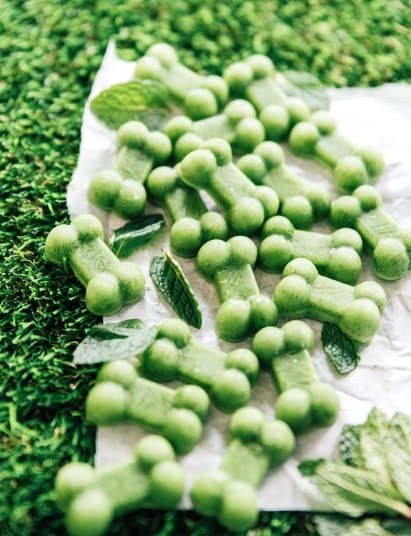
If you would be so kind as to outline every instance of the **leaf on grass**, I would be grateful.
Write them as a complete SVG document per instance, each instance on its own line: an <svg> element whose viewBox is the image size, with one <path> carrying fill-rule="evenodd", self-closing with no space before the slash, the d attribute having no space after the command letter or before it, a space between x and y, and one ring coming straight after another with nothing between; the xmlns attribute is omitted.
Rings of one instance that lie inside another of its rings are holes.
<svg viewBox="0 0 411 536"><path fill-rule="evenodd" d="M169 253L163 249L163 256L156 256L152 258L150 265L150 275L156 287L160 292L166 301L173 309L179 317L195 328L201 328L202 322L202 317L198 302L192 290L190 285L179 264Z"/></svg>
<svg viewBox="0 0 411 536"><path fill-rule="evenodd" d="M91 364L112 361L132 357L141 354L154 340L158 330L153 326L148 327L140 319L130 319L116 323L99 324L93 327L77 347L74 352L74 363L79 364Z"/></svg>
<svg viewBox="0 0 411 536"><path fill-rule="evenodd" d="M114 85L103 91L92 100L90 106L92 111L96 117L110 128L116 130L124 123L130 120L138 120L144 122L150 129L155 130L160 129L168 117L169 92L165 86L157 81L146 80L126 82Z"/></svg>
<svg viewBox="0 0 411 536"><path fill-rule="evenodd" d="M326 88L317 77L307 72L291 70L287 70L280 73L276 76L276 80L287 95L301 98L307 103L311 110L325 110L329 109L330 101Z"/></svg>
<svg viewBox="0 0 411 536"><path fill-rule="evenodd" d="M353 370L358 366L360 360L360 356L358 353L358 343L344 334L338 326L332 323L324 322L321 333L321 340L323 348L329 362L340 375L347 374Z"/></svg>
<svg viewBox="0 0 411 536"><path fill-rule="evenodd" d="M126 258L143 247L149 242L162 230L165 225L165 220L162 214L144 214L143 215L128 222L120 228L114 230L110 245L113 252L119 258Z"/></svg>

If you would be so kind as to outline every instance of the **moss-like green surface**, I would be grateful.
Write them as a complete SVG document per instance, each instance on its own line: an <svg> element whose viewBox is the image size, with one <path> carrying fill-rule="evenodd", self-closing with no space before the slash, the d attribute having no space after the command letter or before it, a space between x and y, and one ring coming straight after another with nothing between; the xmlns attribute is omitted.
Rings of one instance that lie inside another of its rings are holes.
<svg viewBox="0 0 411 536"><path fill-rule="evenodd" d="M44 261L44 240L50 229L59 223L67 222L66 189L75 167L79 149L81 120L84 104L109 39L114 38L125 59L135 59L156 41L167 41L178 49L182 61L195 70L217 74L231 62L255 52L268 54L280 70L288 68L310 71L328 85L371 86L386 82L411 81L411 13L408 2L379 0L359 1L329 0L266 0L221 2L217 0L69 0L3 0L0 10L0 291L1 295L0 340L0 535L5 536L53 536L64 533L61 515L53 502L53 479L58 468L69 460L93 461L95 429L84 421L84 398L96 374L93 367L73 367L71 353L89 327L100 320L85 311L84 292L70 272L50 265ZM141 512L117 521L112 528L112 535L223 534L214 524L190 513L153 513ZM262 514L259 529L252 534L313 534L308 514Z"/></svg>

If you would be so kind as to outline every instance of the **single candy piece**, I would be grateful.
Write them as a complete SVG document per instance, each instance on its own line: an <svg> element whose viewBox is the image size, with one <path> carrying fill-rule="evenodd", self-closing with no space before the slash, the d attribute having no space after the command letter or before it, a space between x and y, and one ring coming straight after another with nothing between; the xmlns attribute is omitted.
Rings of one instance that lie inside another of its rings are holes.
<svg viewBox="0 0 411 536"><path fill-rule="evenodd" d="M351 196L342 196L332 203L330 213L330 221L333 226L338 228L345 226L356 229L367 246L372 252L373 267L377 276L384 280L393 281L401 278L410 270L411 256L411 229L402 229L399 225L384 209L380 193L370 185L365 185L357 188Z"/></svg>
<svg viewBox="0 0 411 536"><path fill-rule="evenodd" d="M144 185L148 175L153 168L163 164L168 160L172 152L172 145L170 140L163 132L155 131L149 131L144 123L137 121L128 121L117 130L117 149L112 169L105 169L96 174L91 180L88 189L88 200L97 207L106 211L113 212L124 219L131 219L141 214L145 208L147 195Z"/></svg>
<svg viewBox="0 0 411 536"><path fill-rule="evenodd" d="M204 389L195 385L187 385L174 389L168 386L160 384L140 376L135 367L130 361L121 359L104 364L97 377L97 382L90 391L86 400L86 416L88 420L98 426L106 426L123 423L136 425L149 432L161 435L171 443L177 454L185 454L191 451L201 438L202 432L202 424L208 415L209 407L209 398Z"/></svg>
<svg viewBox="0 0 411 536"><path fill-rule="evenodd" d="M200 147L203 141L213 138L221 138L228 142L235 153L242 154L252 151L255 146L264 141L265 137L264 127L258 118L255 109L246 99L235 99L227 104L221 113L212 116L201 120L192 121L185 116L174 116L164 127L164 131L172 141L175 159L179 161L187 154L193 150Z"/></svg>
<svg viewBox="0 0 411 536"><path fill-rule="evenodd" d="M296 228L309 229L316 222L322 220L328 216L331 203L331 194L327 187L319 183L316 184L299 176L285 164L285 157L283 149L277 142L265 141L258 145L253 152L242 156L237 161L237 166L257 185L262 185L270 187L277 193L280 203L279 212L290 220Z"/></svg>
<svg viewBox="0 0 411 536"><path fill-rule="evenodd" d="M287 423L296 434L302 432L311 426L329 426L334 423L339 414L340 404L338 395L333 386L320 380L314 367L311 357L314 346L314 335L312 329L305 323L299 320L291 320L280 328L274 326L266 327L257 332L253 338L251 347L259 359L262 366L271 372L275 384L280 394L276 403L276 417Z"/></svg>
<svg viewBox="0 0 411 536"><path fill-rule="evenodd" d="M170 233L170 248L176 254L182 257L191 257L195 256L202 244L213 238L226 239L228 235L228 227L224 218L220 213L208 210L198 190L190 187L181 181L174 167L160 166L151 172L147 179L146 187L150 201L162 207L172 221Z"/></svg>
<svg viewBox="0 0 411 536"><path fill-rule="evenodd" d="M132 461L97 469L84 462L74 462L66 464L58 471L55 481L55 491L57 504L65 514L65 524L69 534L73 536L101 536L107 533L114 518L144 508L151 508L168 510L176 508L182 499L185 483L182 469L175 459L175 454L169 442L157 435L148 435L137 443Z"/></svg>
<svg viewBox="0 0 411 536"><path fill-rule="evenodd" d="M200 342L193 337L188 326L184 321L177 319L166 319L159 324L156 340L138 358L141 364L141 374L155 381L166 382L174 380L178 380L191 384L199 385L207 391L211 400L217 408L224 412L230 413L247 404L250 398L252 386L256 383L259 370L259 362L254 353L245 348L239 348L227 353Z"/></svg>
<svg viewBox="0 0 411 536"><path fill-rule="evenodd" d="M278 309L279 314L293 318L305 317L324 322L334 323L349 337L361 343L366 343L370 341L378 329L382 311L386 302L384 290L379 284L373 281L366 281L353 286L335 280L319 274L315 266L309 259L298 258L289 262L285 267L282 274L282 278L274 290L274 301Z"/></svg>
<svg viewBox="0 0 411 536"><path fill-rule="evenodd" d="M259 118L263 124L266 132L266 140L281 141L285 139L294 125L309 118L311 112L309 102L294 94L288 95L285 89L285 84L279 83L280 77L276 71L275 67L270 58L260 54L254 54L245 60L232 63L224 71L223 76L227 83L232 97L248 99L260 113Z"/></svg>
<svg viewBox="0 0 411 536"><path fill-rule="evenodd" d="M206 242L200 249L197 255L196 262L197 269L203 277L213 283L220 303L220 307L217 313L215 327L217 334L223 339L229 341L241 341L262 327L275 324L278 316L276 307L272 300L260 293L253 269L257 258L257 248L253 240L245 236L235 236L226 241L216 239Z"/></svg>
<svg viewBox="0 0 411 536"><path fill-rule="evenodd" d="M180 177L185 183L194 188L206 191L214 200L224 213L229 226L235 234L250 236L258 232L261 228L265 220L277 213L279 206L278 196L274 190L266 186L257 186L233 163L231 147L224 139L214 138L204 142L201 148L188 153L177 166L177 171Z"/></svg>
<svg viewBox="0 0 411 536"><path fill-rule="evenodd" d="M143 79L155 80L165 85L176 102L183 106L185 113L193 119L199 119L216 114L226 102L228 97L228 88L224 79L216 75L202 75L190 69L181 63L174 48L168 44L159 42L153 45L147 50L146 54L137 60L134 73L135 78L145 80Z"/></svg>
<svg viewBox="0 0 411 536"><path fill-rule="evenodd" d="M48 234L45 244L45 254L47 259L55 264L62 265L66 263L71 267L76 277L86 288L85 302L89 311L100 316L109 316L119 311L123 306L137 302L142 298L145 290L145 278L142 269L131 262L119 260L104 241L104 233L102 225L98 218L90 214L83 214L74 218L70 224L62 224L57 226Z"/></svg>
<svg viewBox="0 0 411 536"><path fill-rule="evenodd" d="M272 420L266 418L260 409L252 407L245 407L236 411L231 418L229 431L230 441L218 468L204 472L198 476L190 490L190 496L194 510L202 515L216 519L220 524L229 530L236 532L246 531L254 526L258 517L257 490L269 471L283 463L291 456L295 447L295 438L293 432L285 422L278 419Z"/></svg>
<svg viewBox="0 0 411 536"><path fill-rule="evenodd" d="M336 121L330 112L322 110L313 113L308 121L304 121L295 125L291 131L288 140L290 148L296 155L305 158L313 158L325 167L331 170L335 186L341 193L352 193L358 186L375 182L382 174L385 166L383 157L381 152L377 147L371 146L358 147L347 138L338 130Z"/></svg>
<svg viewBox="0 0 411 536"><path fill-rule="evenodd" d="M321 274L348 284L355 284L359 277L362 265L360 254L362 250L362 239L358 232L350 228L342 228L330 234L321 233L295 229L291 222L283 216L274 216L265 222L261 235L261 241L258 247L258 262L261 270L271 273L280 273L288 262L295 258L302 257L311 260Z"/></svg>

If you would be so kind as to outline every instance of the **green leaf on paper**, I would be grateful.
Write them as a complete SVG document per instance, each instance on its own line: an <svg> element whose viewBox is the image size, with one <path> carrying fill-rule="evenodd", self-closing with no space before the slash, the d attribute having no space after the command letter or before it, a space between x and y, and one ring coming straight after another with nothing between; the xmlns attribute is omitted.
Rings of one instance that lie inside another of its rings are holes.
<svg viewBox="0 0 411 536"><path fill-rule="evenodd" d="M169 101L169 93L166 87L162 84L156 81L147 80L135 81L126 82L114 85L103 91L92 100L90 106L93 113L96 117L110 128L116 130L124 123L130 120L138 120L143 122L152 130L159 130L166 121L169 115L168 109Z"/></svg>
<svg viewBox="0 0 411 536"><path fill-rule="evenodd" d="M311 110L325 110L329 109L330 101L326 88L317 77L307 72L291 70L287 70L277 74L276 79L279 85L288 96L298 97L303 99L307 103Z"/></svg>
<svg viewBox="0 0 411 536"><path fill-rule="evenodd" d="M143 215L128 222L120 228L114 230L113 235L110 242L111 248L118 258L127 258L137 250L142 248L154 238L165 226L165 218L160 214L153 213Z"/></svg>
<svg viewBox="0 0 411 536"><path fill-rule="evenodd" d="M79 364L91 364L112 361L119 359L128 358L141 354L154 340L158 330L153 326L148 327L140 319L131 319L115 323L98 324L90 329L86 337L80 343L74 351L74 363Z"/></svg>
<svg viewBox="0 0 411 536"><path fill-rule="evenodd" d="M166 301L173 309L179 317L195 328L201 328L202 322L202 316L198 301L193 292L191 286L182 270L179 264L167 251L163 249L163 256L154 256L151 261L149 271L152 279L155 285Z"/></svg>
<svg viewBox="0 0 411 536"><path fill-rule="evenodd" d="M332 323L324 322L321 333L321 340L324 351L331 366L341 375L347 374L357 367L361 358L358 352L358 343L344 334L338 326Z"/></svg>

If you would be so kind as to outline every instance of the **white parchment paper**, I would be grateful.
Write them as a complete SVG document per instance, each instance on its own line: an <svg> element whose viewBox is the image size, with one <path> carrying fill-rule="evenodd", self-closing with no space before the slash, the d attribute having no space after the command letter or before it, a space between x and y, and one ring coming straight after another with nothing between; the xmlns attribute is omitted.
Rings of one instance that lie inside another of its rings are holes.
<svg viewBox="0 0 411 536"><path fill-rule="evenodd" d="M370 344L361 353L361 362L357 369L345 377L334 374L327 363L320 342L320 323L308 321L316 336L316 348L313 358L319 377L337 387L341 401L341 414L336 423L329 428L312 430L298 437L295 454L284 465L267 476L258 492L259 509L274 510L326 510L327 506L311 485L299 475L298 462L305 459L334 456L337 452L338 439L343 423L362 423L372 407L376 406L390 416L399 411L410 414L411 366L411 275L407 274L401 281L390 283L379 281L385 289L388 301L378 332ZM377 186L383 197L385 208L401 226L411 227L411 85L387 84L376 88L330 89L331 110L337 121L341 132L359 145L373 143L382 149L386 163L386 171ZM67 202L71 217L83 213L93 213L102 219L108 239L113 230L125 222L88 204L87 197L88 183L95 173L111 165L114 157L115 135L94 117L89 108L89 101L104 89L132 78L134 64L119 59L111 41L96 77L84 111L78 164L68 189ZM180 506L190 508L188 491L199 472L219 466L226 446L229 417L213 409L204 429L203 440L189 455L179 458L186 476L187 492ZM160 253L160 247L169 245L166 231L148 247L130 258L142 267L146 275L146 295L140 302L104 320L114 322L130 318L140 318L147 324L157 323L161 319L176 315L157 294L148 272L150 258ZM129 459L136 443L146 433L132 426L99 427L96 442L95 465L100 466ZM218 307L213 287L196 273L192 260L178 259L200 303L203 316L202 330L193 330L195 337L208 344L217 346L226 351L236 346L216 339L214 331L214 317ZM261 408L268 417L273 417L276 394L268 374L262 373L249 404ZM287 152L287 163L300 175L327 185L336 197L329 173L312 162L298 159ZM271 297L278 277L256 272L261 293ZM361 280L375 279L366 258ZM153 207L148 207L147 211L159 211ZM249 339L240 345L249 346Z"/></svg>

